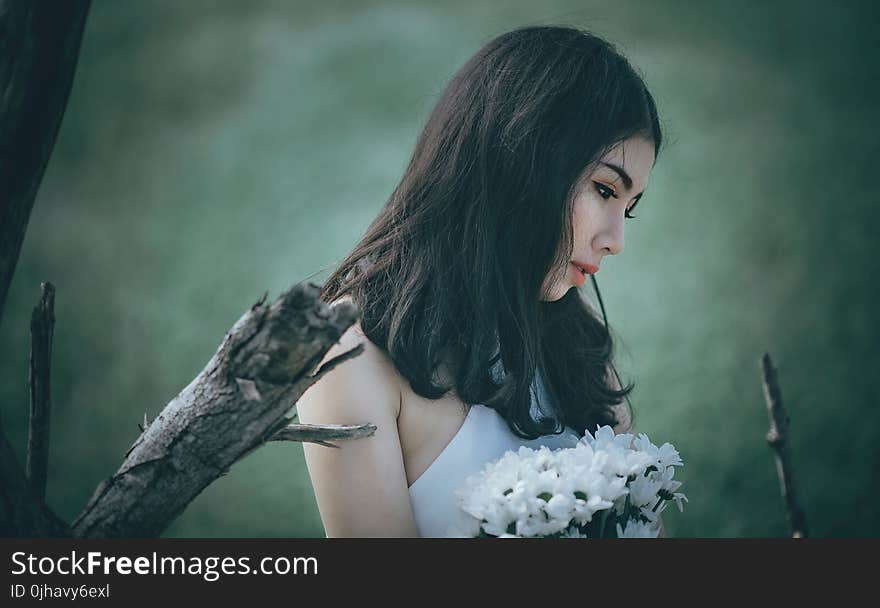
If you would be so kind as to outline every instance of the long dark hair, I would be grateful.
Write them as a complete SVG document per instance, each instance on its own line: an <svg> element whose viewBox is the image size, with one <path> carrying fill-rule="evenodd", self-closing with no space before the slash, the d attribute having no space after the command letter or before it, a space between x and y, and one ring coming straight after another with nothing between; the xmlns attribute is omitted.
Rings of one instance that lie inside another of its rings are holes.
<svg viewBox="0 0 880 608"><path fill-rule="evenodd" d="M641 77L610 43L586 31L568 27L540 26L521 28L496 37L483 47L452 77L426 122L404 175L365 235L325 282L320 297L328 303L348 294L361 310L361 326L367 338L384 350L418 395L436 400L452 389L464 403L480 403L498 410L516 435L530 439L570 427L581 433L618 422L612 409L634 389L633 383L615 391L611 382L613 341L607 325L577 288L555 301L542 301L545 278L571 260L573 195L578 178L620 141L637 134L654 141L656 159L662 137L655 104ZM532 417L532 394L536 372L543 381L554 417ZM499 360L504 373L499 377L491 372ZM441 367L450 371L445 378L437 375Z"/></svg>

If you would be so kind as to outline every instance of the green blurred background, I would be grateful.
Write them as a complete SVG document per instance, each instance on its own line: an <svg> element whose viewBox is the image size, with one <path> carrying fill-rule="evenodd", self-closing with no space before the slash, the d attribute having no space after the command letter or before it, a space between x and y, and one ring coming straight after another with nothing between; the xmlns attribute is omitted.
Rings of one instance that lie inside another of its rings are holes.
<svg viewBox="0 0 880 608"><path fill-rule="evenodd" d="M668 139L636 219L627 223L626 253L606 260L599 278L610 321L619 336L619 370L635 383L636 429L677 445L686 465L678 472L691 503L665 516L669 535L693 537L785 536L787 528L772 455L764 439L768 426L757 361L764 350L774 358L791 420L791 447L813 536L877 536L880 529L877 327L873 301L878 211L873 180L878 154L878 11L872 2L515 1L289 2L95 0L89 17L73 90L54 152L37 198L0 329L0 400L5 427L22 463L27 432L29 317L43 279L57 286L48 503L68 521L76 517L100 480L116 471L145 413L151 418L201 370L229 328L267 289L271 297L339 261L353 246L397 183L425 118L449 76L489 38L519 25L557 23L585 27L613 41L643 73L658 102ZM299 444L272 444L259 449L204 491L166 532L166 537L319 536L324 535Z"/></svg>

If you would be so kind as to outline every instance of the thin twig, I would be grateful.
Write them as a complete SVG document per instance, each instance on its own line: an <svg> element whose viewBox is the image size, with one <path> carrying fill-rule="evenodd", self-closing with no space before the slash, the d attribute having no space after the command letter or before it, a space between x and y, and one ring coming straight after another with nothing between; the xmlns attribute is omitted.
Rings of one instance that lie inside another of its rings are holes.
<svg viewBox="0 0 880 608"><path fill-rule="evenodd" d="M33 310L31 322L31 335L32 341L29 372L30 386L30 419L26 466L26 474L30 488L35 498L41 502L45 501L48 466L50 417L50 370L52 341L54 325L54 304L55 288L50 282L42 282L41 287L41 298Z"/></svg>
<svg viewBox="0 0 880 608"><path fill-rule="evenodd" d="M329 447L338 448L335 444L329 443L330 440L338 440L357 439L372 436L378 427L369 423L361 425L343 425L333 424L319 425L298 423L288 425L277 432L269 439L273 441L288 441L311 442Z"/></svg>
<svg viewBox="0 0 880 608"><path fill-rule="evenodd" d="M770 429L767 435L767 440L774 452L781 491L786 507L791 534L792 538L806 538L808 534L805 513L797 497L793 467L788 447L788 429L789 419L783 407L781 392L778 385L776 371L768 354L764 353L761 358L761 365L763 386L770 422Z"/></svg>

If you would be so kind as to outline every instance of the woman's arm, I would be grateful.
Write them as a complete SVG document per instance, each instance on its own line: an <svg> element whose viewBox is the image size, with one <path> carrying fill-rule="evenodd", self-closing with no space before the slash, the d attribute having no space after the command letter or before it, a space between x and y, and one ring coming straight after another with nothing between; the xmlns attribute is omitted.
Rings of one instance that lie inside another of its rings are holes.
<svg viewBox="0 0 880 608"><path fill-rule="evenodd" d="M418 535L410 501L397 425L400 403L400 390L395 370L387 356L364 336L356 322L325 355L324 361L349 350L360 343L364 344L364 352L334 368L303 394L297 404L300 422L310 424L356 424L373 423L378 428L372 437L337 441L338 449L311 443L303 443L305 459L321 517L327 537L409 537Z"/></svg>

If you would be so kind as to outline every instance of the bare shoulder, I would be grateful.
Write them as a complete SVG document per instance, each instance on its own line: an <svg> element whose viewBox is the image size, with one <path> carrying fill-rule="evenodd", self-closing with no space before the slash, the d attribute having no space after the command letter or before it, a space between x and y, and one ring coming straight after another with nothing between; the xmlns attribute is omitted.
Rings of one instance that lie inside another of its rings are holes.
<svg viewBox="0 0 880 608"><path fill-rule="evenodd" d="M303 393L296 404L300 422L307 424L333 424L356 425L371 423L377 427L372 436L336 442L338 450L312 443L303 443L305 460L326 534L330 537L392 537L419 536L409 498L406 475L399 439L397 419L400 412L401 393L396 370L386 353L368 340L356 321L326 353L321 364L360 345L364 348L362 353L341 363L329 371Z"/></svg>
<svg viewBox="0 0 880 608"><path fill-rule="evenodd" d="M364 349L360 354L337 365L304 393L297 405L300 421L307 423L322 423L345 424L354 422L349 417L359 418L364 415L377 414L375 407L383 407L382 417L390 412L393 418L398 418L400 407L400 392L399 374L387 354L364 335L360 322L356 320L340 337L324 356L319 366L331 359L361 345ZM324 412L316 411L320 407Z"/></svg>

